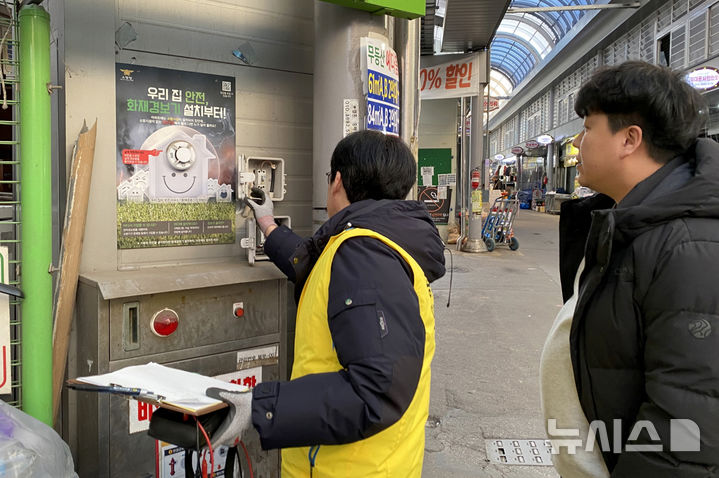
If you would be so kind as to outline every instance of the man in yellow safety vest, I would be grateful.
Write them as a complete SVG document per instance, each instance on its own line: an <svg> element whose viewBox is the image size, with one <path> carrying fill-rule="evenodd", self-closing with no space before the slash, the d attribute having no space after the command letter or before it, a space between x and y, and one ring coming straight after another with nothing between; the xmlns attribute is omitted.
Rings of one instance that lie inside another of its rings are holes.
<svg viewBox="0 0 719 478"><path fill-rule="evenodd" d="M272 202L247 200L266 239L265 252L295 285L295 297L298 303L292 380L259 383L252 394L213 390L209 393L230 403L232 412L213 439L214 444L233 444L246 429L258 431L264 449L282 448L282 477L420 477L423 464L425 428L429 405L430 365L435 349L433 299L429 283L445 274L443 244L435 226L422 202L404 200L416 179L416 160L401 139L373 131L360 131L340 140L333 153L328 177L327 220L311 238L302 239L286 227L275 224Z"/></svg>

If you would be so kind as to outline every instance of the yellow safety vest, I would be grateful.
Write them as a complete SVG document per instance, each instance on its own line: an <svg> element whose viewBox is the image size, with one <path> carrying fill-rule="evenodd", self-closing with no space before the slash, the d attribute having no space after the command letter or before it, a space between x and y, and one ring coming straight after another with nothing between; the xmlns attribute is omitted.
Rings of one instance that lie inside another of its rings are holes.
<svg viewBox="0 0 719 478"><path fill-rule="evenodd" d="M337 249L346 240L359 236L372 237L382 241L400 254L412 268L414 280L414 289L419 301L419 308L425 331L424 357L419 380L415 394L408 408L398 421L384 430L368 438L344 445L321 445L316 456L311 478L367 478L371 477L398 478L421 477L425 437L425 424L428 418L430 383L430 365L435 349L434 300L429 284L420 266L405 250L389 239L371 230L356 228L346 230L330 239L311 272L301 294L297 314L294 360L292 379L315 373L335 372L343 369L334 350L327 317L328 293L332 262ZM310 477L309 446L282 449L282 478Z"/></svg>

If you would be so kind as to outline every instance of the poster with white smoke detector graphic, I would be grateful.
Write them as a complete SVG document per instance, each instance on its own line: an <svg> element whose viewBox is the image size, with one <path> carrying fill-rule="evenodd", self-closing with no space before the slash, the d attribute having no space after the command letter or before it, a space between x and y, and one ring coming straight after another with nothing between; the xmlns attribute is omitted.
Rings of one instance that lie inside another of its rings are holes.
<svg viewBox="0 0 719 478"><path fill-rule="evenodd" d="M235 147L235 79L230 77L128 64L116 64L117 174L117 235L119 249L235 243L235 194L233 180L236 176Z"/></svg>

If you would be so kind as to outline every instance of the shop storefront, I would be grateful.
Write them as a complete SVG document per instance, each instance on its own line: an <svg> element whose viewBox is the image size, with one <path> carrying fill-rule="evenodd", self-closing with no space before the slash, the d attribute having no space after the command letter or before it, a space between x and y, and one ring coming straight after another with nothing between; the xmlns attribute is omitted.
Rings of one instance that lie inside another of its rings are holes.
<svg viewBox="0 0 719 478"><path fill-rule="evenodd" d="M499 190L514 191L516 187L517 173L517 156L512 155L502 159L494 161L490 167L491 171L492 171L491 178L492 189ZM520 159L522 156L520 153Z"/></svg>
<svg viewBox="0 0 719 478"><path fill-rule="evenodd" d="M573 135L565 139L561 144L559 160L559 167L555 169L555 175L554 179L555 189L557 193L571 194L576 187L576 167L579 150L572 143L577 135Z"/></svg>
<svg viewBox="0 0 719 478"><path fill-rule="evenodd" d="M552 168L552 183L554 187L551 191L547 191L545 203L546 212L555 214L559 213L562 202L571 198L571 194L576 187L576 170L577 158L579 151L572 143L577 135L572 135L557 143L557 167Z"/></svg>
<svg viewBox="0 0 719 478"><path fill-rule="evenodd" d="M532 148L527 148L522 158L520 169L519 187L517 188L521 191L529 191L530 193L535 189L543 190L545 183L544 179L546 175L545 171L547 151L547 147L539 145Z"/></svg>

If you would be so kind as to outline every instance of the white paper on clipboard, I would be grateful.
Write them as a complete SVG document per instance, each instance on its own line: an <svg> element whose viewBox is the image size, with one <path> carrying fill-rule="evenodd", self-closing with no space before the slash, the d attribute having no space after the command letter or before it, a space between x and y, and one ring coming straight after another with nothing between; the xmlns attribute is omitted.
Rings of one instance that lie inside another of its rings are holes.
<svg viewBox="0 0 719 478"><path fill-rule="evenodd" d="M164 366L156 363L151 362L144 365L126 367L117 371L101 375L79 377L75 380L102 387L116 385L124 387L139 388L155 396L162 396L158 401L160 406L167 405L192 413L200 414L208 409L212 409L223 402L207 396L204 391L208 388L215 387L231 391L245 392L248 387L227 382L195 373L185 371Z"/></svg>

